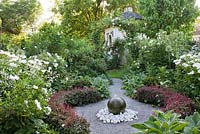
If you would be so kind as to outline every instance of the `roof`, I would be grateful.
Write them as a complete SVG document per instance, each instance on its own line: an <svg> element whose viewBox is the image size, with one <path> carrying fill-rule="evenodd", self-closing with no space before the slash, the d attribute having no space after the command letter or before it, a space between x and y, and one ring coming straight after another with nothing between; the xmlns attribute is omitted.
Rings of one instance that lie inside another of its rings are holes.
<svg viewBox="0 0 200 134"><path fill-rule="evenodd" d="M142 16L134 12L131 12L127 11L129 12L124 12L122 15L123 18L126 19L132 19L130 18L137 19L142 19Z"/></svg>

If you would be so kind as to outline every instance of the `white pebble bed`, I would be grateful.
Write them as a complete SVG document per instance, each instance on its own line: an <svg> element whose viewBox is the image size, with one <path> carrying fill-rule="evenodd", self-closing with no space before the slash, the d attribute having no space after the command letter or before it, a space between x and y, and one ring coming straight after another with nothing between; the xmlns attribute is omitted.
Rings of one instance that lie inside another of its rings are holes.
<svg viewBox="0 0 200 134"><path fill-rule="evenodd" d="M122 122L126 122L136 120L138 119L137 114L139 113L130 109L126 109L124 113L119 113L121 114L115 115L113 114L108 111L108 108L103 108L105 109L101 109L96 115L96 117L100 120L104 122L102 123L111 123L116 124Z"/></svg>

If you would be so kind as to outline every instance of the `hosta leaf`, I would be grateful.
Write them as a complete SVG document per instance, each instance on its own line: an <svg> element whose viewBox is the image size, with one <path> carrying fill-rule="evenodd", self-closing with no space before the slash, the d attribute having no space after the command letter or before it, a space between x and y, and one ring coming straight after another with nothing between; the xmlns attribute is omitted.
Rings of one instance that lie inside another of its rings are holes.
<svg viewBox="0 0 200 134"><path fill-rule="evenodd" d="M184 134L190 134L191 129L189 127L185 127L184 130Z"/></svg>
<svg viewBox="0 0 200 134"><path fill-rule="evenodd" d="M132 124L131 126L135 128L140 130L144 130L148 128L144 125L142 124Z"/></svg>
<svg viewBox="0 0 200 134"><path fill-rule="evenodd" d="M154 121L154 122L157 126L161 126L161 122L159 121Z"/></svg>
<svg viewBox="0 0 200 134"><path fill-rule="evenodd" d="M148 133L149 131L149 134L163 134L163 131L155 128L149 128ZM153 133L151 133L151 132L152 132Z"/></svg>
<svg viewBox="0 0 200 134"><path fill-rule="evenodd" d="M200 129L194 128L193 131L194 134L200 134Z"/></svg>
<svg viewBox="0 0 200 134"><path fill-rule="evenodd" d="M195 124L197 124L199 122L200 118L200 114L196 112L194 113L192 118Z"/></svg>
<svg viewBox="0 0 200 134"><path fill-rule="evenodd" d="M174 125L169 129L173 130L174 132L178 131L176 132L181 131L182 131L187 124L188 123L179 123L181 122L178 123Z"/></svg>
<svg viewBox="0 0 200 134"><path fill-rule="evenodd" d="M197 123L197 127L198 125L200 129L200 119Z"/></svg>
<svg viewBox="0 0 200 134"><path fill-rule="evenodd" d="M161 121L165 121L165 117L162 115L164 114L158 113L158 115L157 115L159 120Z"/></svg>
<svg viewBox="0 0 200 134"><path fill-rule="evenodd" d="M165 131L169 130L169 127L167 123L165 122L164 122L161 127L163 128L161 129Z"/></svg>
<svg viewBox="0 0 200 134"><path fill-rule="evenodd" d="M162 130L159 125L158 126L155 122L147 121L143 124L146 125L148 127L150 132L153 132L162 133Z"/></svg>

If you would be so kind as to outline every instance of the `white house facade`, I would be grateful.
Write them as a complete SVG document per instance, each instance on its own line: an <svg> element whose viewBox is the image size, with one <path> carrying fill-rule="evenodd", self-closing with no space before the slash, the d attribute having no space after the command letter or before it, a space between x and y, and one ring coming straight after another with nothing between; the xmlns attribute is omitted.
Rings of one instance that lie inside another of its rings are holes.
<svg viewBox="0 0 200 134"><path fill-rule="evenodd" d="M112 46L115 40L118 39L125 39L126 35L125 31L120 29L117 27L112 27L105 29L105 33L104 37L106 47L107 46ZM143 17L138 14L134 12L133 11L132 7L126 7L124 10L124 11L121 16L122 19L136 19L134 20L143 19L141 18Z"/></svg>
<svg viewBox="0 0 200 134"><path fill-rule="evenodd" d="M125 39L126 35L125 31L121 30L117 27L111 27L106 29L105 30L105 36L104 34L105 40L105 45L108 46L112 46L115 40L118 39Z"/></svg>

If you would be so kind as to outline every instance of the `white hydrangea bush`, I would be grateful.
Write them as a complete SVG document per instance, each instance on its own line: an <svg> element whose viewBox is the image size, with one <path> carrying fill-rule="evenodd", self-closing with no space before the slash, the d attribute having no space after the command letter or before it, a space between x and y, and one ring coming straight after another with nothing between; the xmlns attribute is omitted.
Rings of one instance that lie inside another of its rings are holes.
<svg viewBox="0 0 200 134"><path fill-rule="evenodd" d="M176 88L181 91L182 91L186 94L192 98L196 99L198 102L200 99L200 89L199 91L200 83L200 51L194 50L196 51L192 51L186 54L181 55L179 59L175 60L174 62L176 66Z"/></svg>
<svg viewBox="0 0 200 134"><path fill-rule="evenodd" d="M48 102L50 95L55 91L52 87L52 83L57 79L60 72L56 73L57 68L61 65L60 61L62 61L58 55L56 60L53 56L49 54L49 58L38 56L26 57L23 52L20 54L15 54L6 51L0 50L0 124L2 132L15 129L19 130L19 133L26 133L24 132L27 128L30 132L31 130L41 132L49 126L43 121L44 116L48 116L51 112L51 108L49 107ZM5 124L10 124L9 126ZM50 76L54 75L54 77Z"/></svg>
<svg viewBox="0 0 200 134"><path fill-rule="evenodd" d="M177 67L182 67L180 68L184 69L188 76L189 75L199 75L200 73L200 52L196 53L191 53L185 54L181 56L179 56L181 57L173 62L175 63ZM200 78L199 79L200 81Z"/></svg>
<svg viewBox="0 0 200 134"><path fill-rule="evenodd" d="M68 87L70 74L68 71L69 70L68 65L63 57L62 57L57 54L53 54L46 52L44 52L39 55L36 57L44 61L46 61L47 66L47 70L43 70L44 74L47 75L47 79L51 82L51 87L53 91L56 91L62 89L66 89L64 88Z"/></svg>

